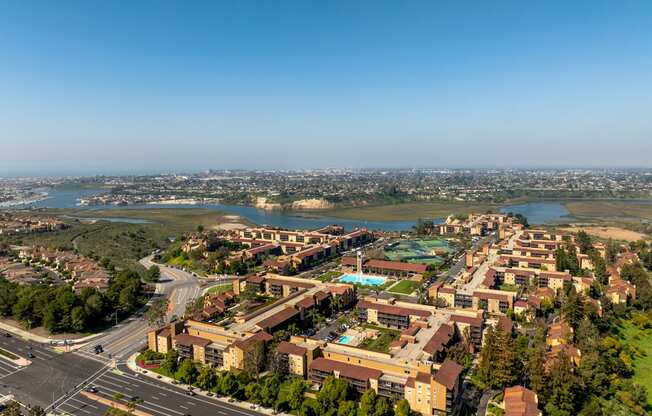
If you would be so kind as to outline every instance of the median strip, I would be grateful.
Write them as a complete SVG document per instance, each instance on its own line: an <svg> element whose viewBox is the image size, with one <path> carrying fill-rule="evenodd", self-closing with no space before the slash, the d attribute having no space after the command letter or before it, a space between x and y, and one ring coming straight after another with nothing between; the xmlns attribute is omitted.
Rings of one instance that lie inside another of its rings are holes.
<svg viewBox="0 0 652 416"><path fill-rule="evenodd" d="M108 399L93 393L85 391L81 391L80 394L85 397L105 405L127 412L136 416L154 416L153 414L142 411L138 409L131 409L123 403L118 402L114 400Z"/></svg>
<svg viewBox="0 0 652 416"><path fill-rule="evenodd" d="M21 357L13 353L8 351L1 348L0 349L0 357L1 357L10 362L16 365L21 366L26 366L32 363L31 362L31 361L27 359Z"/></svg>

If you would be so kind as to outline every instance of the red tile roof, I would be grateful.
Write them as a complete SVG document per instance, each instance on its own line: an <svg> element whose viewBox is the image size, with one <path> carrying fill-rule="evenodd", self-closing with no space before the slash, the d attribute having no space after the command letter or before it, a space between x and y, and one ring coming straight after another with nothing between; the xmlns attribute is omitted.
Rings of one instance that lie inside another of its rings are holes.
<svg viewBox="0 0 652 416"><path fill-rule="evenodd" d="M299 288L313 288L315 285L311 283L307 282L288 281L284 280L276 279L268 279L267 281L271 284L276 285L292 287Z"/></svg>
<svg viewBox="0 0 652 416"><path fill-rule="evenodd" d="M295 317L300 313L294 308L285 308L279 312L263 320L257 324L258 327L266 331L271 330L288 321Z"/></svg>
<svg viewBox="0 0 652 416"><path fill-rule="evenodd" d="M370 259L366 264L367 267L379 268L387 270L392 270L409 272L418 273L423 273L428 269L426 264L411 263L407 263L374 259Z"/></svg>
<svg viewBox="0 0 652 416"><path fill-rule="evenodd" d="M440 326L424 347L423 350L432 356L439 352L442 352L447 344L449 343L452 338L454 330L452 326L444 324Z"/></svg>
<svg viewBox="0 0 652 416"><path fill-rule="evenodd" d="M332 373L336 371L342 376L347 378L364 381L372 379L378 380L382 375L382 371L370 368L353 365L323 358L316 358L311 364L309 369L313 370L317 370L328 373Z"/></svg>
<svg viewBox="0 0 652 416"><path fill-rule="evenodd" d="M459 380L460 375L463 369L463 367L452 360L446 359L441 366L435 375L434 380L443 385L449 390L453 390L455 386Z"/></svg>
<svg viewBox="0 0 652 416"><path fill-rule="evenodd" d="M537 416L541 414L537 407L537 401L536 394L532 391L521 386L516 386L514 387L506 388L504 394L505 416Z"/></svg>
<svg viewBox="0 0 652 416"><path fill-rule="evenodd" d="M484 322L484 320L480 317L471 317L462 315L458 315L452 314L450 319L454 322L463 323L468 324L475 327L482 327Z"/></svg>
<svg viewBox="0 0 652 416"><path fill-rule="evenodd" d="M277 347L277 351L281 353L293 355L298 355L303 356L307 353L307 349L285 341L281 341Z"/></svg>
<svg viewBox="0 0 652 416"><path fill-rule="evenodd" d="M195 345L204 347L210 344L212 342L207 339L187 334L179 334L174 337L175 343L186 346L190 346Z"/></svg>
<svg viewBox="0 0 652 416"><path fill-rule="evenodd" d="M426 317L431 316L431 312L415 309L407 308L384 304L379 303L375 303L367 301L362 300L357 303L357 307L361 309L373 309L379 312L393 315L404 316L417 316Z"/></svg>

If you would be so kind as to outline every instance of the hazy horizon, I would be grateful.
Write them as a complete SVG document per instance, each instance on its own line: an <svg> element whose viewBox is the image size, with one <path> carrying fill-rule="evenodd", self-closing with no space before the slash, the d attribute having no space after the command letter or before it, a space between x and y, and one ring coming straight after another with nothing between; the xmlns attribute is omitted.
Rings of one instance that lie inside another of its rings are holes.
<svg viewBox="0 0 652 416"><path fill-rule="evenodd" d="M595 2L588 5L549 1L543 4L467 2L462 3L337 1L325 3L244 1L240 2L65 2L30 1L0 3L0 177L15 176L181 173L213 169L414 168L604 168L652 168L652 2Z"/></svg>

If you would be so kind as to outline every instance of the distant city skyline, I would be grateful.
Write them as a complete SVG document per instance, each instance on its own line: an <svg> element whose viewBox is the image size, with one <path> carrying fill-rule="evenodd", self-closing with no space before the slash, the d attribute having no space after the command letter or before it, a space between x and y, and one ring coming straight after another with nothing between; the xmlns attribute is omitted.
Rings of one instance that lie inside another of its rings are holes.
<svg viewBox="0 0 652 416"><path fill-rule="evenodd" d="M145 174L225 169L556 167L652 167L652 2L594 2L589 5L554 1L535 5L518 2L398 2L336 1L324 3L243 1L239 2L85 2L7 1L0 8L0 177L23 175Z"/></svg>

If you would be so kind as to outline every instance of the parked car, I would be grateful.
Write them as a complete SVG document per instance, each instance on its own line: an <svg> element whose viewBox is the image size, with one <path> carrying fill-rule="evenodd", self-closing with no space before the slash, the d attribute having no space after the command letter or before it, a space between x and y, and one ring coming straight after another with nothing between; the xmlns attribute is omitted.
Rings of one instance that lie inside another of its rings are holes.
<svg viewBox="0 0 652 416"><path fill-rule="evenodd" d="M98 389L95 386L91 386L87 388L86 391L92 393L98 393Z"/></svg>

